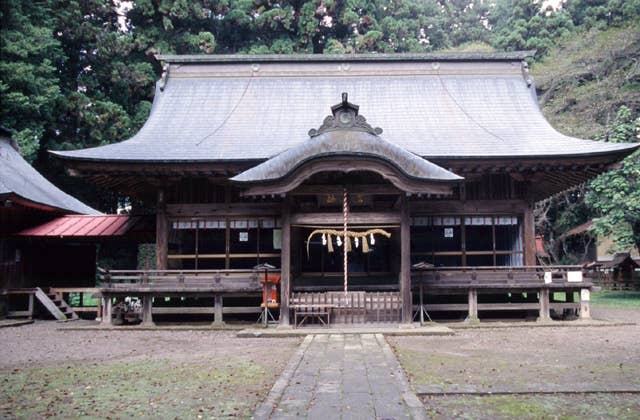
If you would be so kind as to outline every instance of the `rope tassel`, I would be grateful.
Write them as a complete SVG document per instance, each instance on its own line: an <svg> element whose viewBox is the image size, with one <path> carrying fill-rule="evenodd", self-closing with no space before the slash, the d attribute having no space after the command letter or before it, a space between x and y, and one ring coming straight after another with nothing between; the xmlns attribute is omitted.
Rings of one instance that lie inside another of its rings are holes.
<svg viewBox="0 0 640 420"><path fill-rule="evenodd" d="M334 248L331 238L335 235L338 246L344 241L344 231L333 229L316 229L307 237L307 255L309 258L310 252L309 246L312 239L315 235L327 234L327 245L329 252L333 252ZM378 234L390 238L392 234L382 229L376 228L374 229L370 229L363 232L347 231L347 237L353 238L358 237L362 241L363 247L363 252L366 252L364 246L365 248L366 237L369 236L369 243L367 246L370 252L369 244L372 245L376 242L372 239L374 234Z"/></svg>

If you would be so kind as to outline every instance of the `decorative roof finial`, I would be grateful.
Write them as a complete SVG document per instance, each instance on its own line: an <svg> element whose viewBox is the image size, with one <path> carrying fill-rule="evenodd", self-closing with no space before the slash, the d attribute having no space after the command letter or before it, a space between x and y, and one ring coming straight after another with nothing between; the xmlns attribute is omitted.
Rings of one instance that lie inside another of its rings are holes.
<svg viewBox="0 0 640 420"><path fill-rule="evenodd" d="M348 102L348 92L341 93L342 102L331 107L332 115L327 116L324 120L322 126L318 129L311 129L308 133L310 137L315 137L327 131L345 130L356 131L361 131L369 133L373 135L378 135L382 133L382 129L378 127L374 128L369 125L364 117L358 114L359 106Z"/></svg>

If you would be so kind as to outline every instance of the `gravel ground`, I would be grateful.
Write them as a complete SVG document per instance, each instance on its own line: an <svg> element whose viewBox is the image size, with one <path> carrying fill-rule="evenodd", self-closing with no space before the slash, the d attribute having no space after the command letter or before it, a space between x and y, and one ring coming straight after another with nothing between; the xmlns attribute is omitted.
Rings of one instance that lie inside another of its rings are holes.
<svg viewBox="0 0 640 420"><path fill-rule="evenodd" d="M620 308L612 308L600 307L596 306L591 309L592 314L592 318L597 319L606 320L616 322L626 322L640 324L640 309Z"/></svg>

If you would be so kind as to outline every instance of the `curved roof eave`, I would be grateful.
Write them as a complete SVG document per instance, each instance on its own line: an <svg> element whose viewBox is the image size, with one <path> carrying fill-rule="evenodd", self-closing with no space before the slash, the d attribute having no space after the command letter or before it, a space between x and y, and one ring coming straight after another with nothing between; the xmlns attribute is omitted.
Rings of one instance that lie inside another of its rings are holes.
<svg viewBox="0 0 640 420"><path fill-rule="evenodd" d="M0 136L0 194L7 195L11 194L27 203L32 203L36 206L68 213L87 214L101 214L101 213L72 196L59 189L22 158L19 152L11 145L9 137Z"/></svg>
<svg viewBox="0 0 640 420"><path fill-rule="evenodd" d="M457 182L463 180L463 178L406 150L375 135L359 131L345 131L337 130L323 133L275 156L260 164L237 175L229 180L240 183L255 183L276 181L284 178L309 161L324 158L350 157L375 158L385 161L393 166L401 173L410 179L433 182Z"/></svg>

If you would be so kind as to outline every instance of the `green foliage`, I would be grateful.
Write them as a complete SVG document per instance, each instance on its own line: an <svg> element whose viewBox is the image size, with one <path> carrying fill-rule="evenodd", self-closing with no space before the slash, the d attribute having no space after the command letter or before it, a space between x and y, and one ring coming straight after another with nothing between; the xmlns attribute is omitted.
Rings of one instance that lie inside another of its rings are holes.
<svg viewBox="0 0 640 420"><path fill-rule="evenodd" d="M546 117L554 127L569 135L582 138L597 138L603 136L621 104L625 104L631 109L640 110L640 68L636 65L640 54L640 20L619 28L580 30L572 37L563 39L540 61L533 63L532 70L541 104Z"/></svg>
<svg viewBox="0 0 640 420"><path fill-rule="evenodd" d="M16 138L26 159L31 161L35 159L42 140L51 123L55 118L57 109L62 98L56 64L63 63L65 59L60 41L55 38L49 28L53 25L52 10L48 5L41 5L26 1L7 0L2 3L1 15L0 42L2 46L2 58L0 62L0 95L2 99L0 113L2 124L17 131Z"/></svg>
<svg viewBox="0 0 640 420"><path fill-rule="evenodd" d="M496 7L496 14L490 19L494 32L493 43L496 48L503 50L513 50L534 49L538 51L539 55L544 55L554 44L559 39L570 33L573 29L573 23L569 14L563 10L556 11L552 10L541 10L539 3L528 0L500 0Z"/></svg>
<svg viewBox="0 0 640 420"><path fill-rule="evenodd" d="M161 69L153 54L249 53L254 54L326 53L332 54L449 51L476 51L538 49L539 60L549 53L554 57L544 62L571 63L566 69L568 84L577 85L579 96L567 99L569 104L599 103L598 115L584 114L569 105L574 112L564 112L553 94L559 86L549 88L548 104L558 105L549 117L555 125L566 121L584 136L593 137L602 131L616 107L624 103L632 109L638 109L637 42L640 0L569 0L563 10L540 10L540 2L529 0L498 0L494 2L467 0L311 0L274 2L265 0L135 0L125 12L124 27L113 0L45 0L37 2L22 0L6 0L1 3L0 118L3 125L15 130L23 154L45 174L64 187L74 185L74 194L103 210L115 209L119 195L79 187L61 174L60 168L50 164L45 149L73 149L103 145L131 137L144 123L150 111L155 82ZM569 33L575 34L576 58L553 47ZM627 36L601 40L598 28L614 26ZM575 78L575 62L585 62L583 68L598 70ZM607 85L614 70L619 84ZM598 90L597 100L589 102L584 98L593 98L591 90ZM597 40L600 48L589 48Z"/></svg>
<svg viewBox="0 0 640 420"><path fill-rule="evenodd" d="M640 247L640 151L636 152L624 159L620 168L609 171L601 175L590 183L586 198L586 202L598 216L594 220L594 229L597 234L603 236L613 236L615 251L627 251L635 245ZM616 142L630 142L637 141L640 130L640 114L632 112L629 108L622 106L616 116L615 120L603 141Z"/></svg>
<svg viewBox="0 0 640 420"><path fill-rule="evenodd" d="M575 25L582 25L588 28L594 27L603 28L610 26L618 26L626 22L630 22L640 18L640 0L569 0L566 7L572 18Z"/></svg>
<svg viewBox="0 0 640 420"><path fill-rule="evenodd" d="M137 270L152 270L156 269L156 248L155 243L146 243L138 245L137 260Z"/></svg>
<svg viewBox="0 0 640 420"><path fill-rule="evenodd" d="M410 52L423 52L453 46L470 41L488 42L491 33L485 24L490 8L488 4L464 0L449 1L439 0L372 1L368 0L328 1L284 1L276 3L262 0L245 0L216 2L210 1L196 2L169 1L155 2L147 0L136 2L128 15L136 40L147 54L162 53L286 53ZM208 34L203 42L203 34Z"/></svg>

